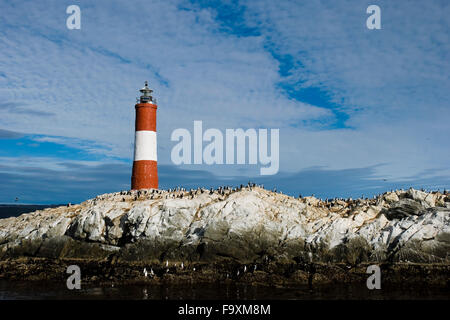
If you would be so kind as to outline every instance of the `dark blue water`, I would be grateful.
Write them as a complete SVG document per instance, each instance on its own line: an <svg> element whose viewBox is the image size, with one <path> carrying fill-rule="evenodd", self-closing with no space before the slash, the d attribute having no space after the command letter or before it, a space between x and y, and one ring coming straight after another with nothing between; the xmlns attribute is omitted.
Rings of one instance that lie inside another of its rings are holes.
<svg viewBox="0 0 450 320"><path fill-rule="evenodd" d="M37 205L27 204L29 205L23 204L0 204L0 219L4 218L15 217L16 217L24 213L28 213L33 212L37 210L42 210L46 208L52 208L62 206L60 205Z"/></svg>
<svg viewBox="0 0 450 320"><path fill-rule="evenodd" d="M433 299L446 300L450 299L449 291L444 288L428 288L420 287L414 288L406 286L405 288L383 288L379 290L369 290L363 286L356 285L348 286L324 286L311 289L304 287L290 289L234 284L191 285L187 286L124 285L120 286L107 285L99 286L94 285L83 287L79 290L68 290L65 283L22 281L14 281L0 280L0 300L34 299L128 299L139 300L143 299L158 300L208 300L212 299L253 300L275 299L286 300L345 300L374 299L378 300L419 299Z"/></svg>

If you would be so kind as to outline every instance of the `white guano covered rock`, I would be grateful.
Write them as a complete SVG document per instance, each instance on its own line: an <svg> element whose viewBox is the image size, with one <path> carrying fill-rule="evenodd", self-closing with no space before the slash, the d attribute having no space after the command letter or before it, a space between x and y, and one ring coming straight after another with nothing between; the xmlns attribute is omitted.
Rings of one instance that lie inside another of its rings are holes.
<svg viewBox="0 0 450 320"><path fill-rule="evenodd" d="M383 250L388 254L394 253L413 241L427 243L427 247L434 248L441 246L447 249L450 230L450 220L448 195L437 192L430 193L414 190L389 192L374 199L358 199L352 200L336 199L326 201L311 197L297 199L256 187L247 187L237 190L226 188L213 191L200 189L191 191L171 191L155 190L125 191L102 195L77 205L42 210L12 218L0 219L0 252L6 252L11 248L21 246L24 240L41 241L52 238L65 238L99 244L118 249L143 241L156 244L177 243L177 249L204 244L209 248L215 247L217 254L232 256L240 250L250 250L255 256L272 248L274 252L280 252L293 243L299 247L289 254L296 255L295 250L306 251L321 247L330 250L345 245L355 238L362 239L372 251ZM227 250L234 246L235 250Z"/></svg>

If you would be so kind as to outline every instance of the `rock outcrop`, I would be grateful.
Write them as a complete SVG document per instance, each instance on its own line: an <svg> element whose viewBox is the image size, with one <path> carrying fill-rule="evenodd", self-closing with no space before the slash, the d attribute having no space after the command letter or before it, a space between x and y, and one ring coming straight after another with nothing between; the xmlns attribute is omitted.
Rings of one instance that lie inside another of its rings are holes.
<svg viewBox="0 0 450 320"><path fill-rule="evenodd" d="M160 190L125 191L102 195L77 205L47 209L7 219L0 219L0 260L22 257L38 257L56 259L76 259L161 262L165 261L191 263L197 262L214 263L225 261L243 263L257 263L265 261L343 263L354 265L371 262L381 263L392 262L441 263L448 264L450 248L450 196L445 192L424 192L412 189L392 191L371 199L345 199L322 200L314 197L294 198L252 185L235 189L231 188L164 191Z"/></svg>

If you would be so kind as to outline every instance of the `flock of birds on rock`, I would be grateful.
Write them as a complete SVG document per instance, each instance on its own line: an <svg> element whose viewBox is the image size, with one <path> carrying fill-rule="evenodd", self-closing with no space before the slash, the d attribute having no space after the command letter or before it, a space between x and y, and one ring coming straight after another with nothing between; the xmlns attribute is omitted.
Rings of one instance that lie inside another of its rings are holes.
<svg viewBox="0 0 450 320"><path fill-rule="evenodd" d="M143 272L144 277L146 278L151 277L149 278L153 278L157 275L151 267L149 272L146 267L144 267ZM249 270L245 264L243 268L241 267L236 269L235 273L236 277L238 277L248 272L249 272ZM166 260L165 267L166 271L164 272L167 273L167 274L171 272L171 268L169 266L169 262L170 261ZM180 270L186 270L189 268L185 268L184 264L182 261L179 267ZM253 268L251 268L252 272L254 272L258 269L257 264L253 264ZM227 280L229 277L233 275L233 273L227 273L226 276ZM264 261L267 263L270 260L266 256ZM173 268L177 269L177 264L173 264ZM196 271L196 267L192 267L192 272Z"/></svg>
<svg viewBox="0 0 450 320"><path fill-rule="evenodd" d="M147 200L150 199L193 199L198 196L204 194L222 196L227 196L235 192L238 192L243 190L252 191L254 187L264 188L264 186L249 182L247 185L240 185L239 187L221 186L216 189L211 188L209 189L204 188L188 189L182 187L170 188L166 190L160 189L149 189L135 190L121 191L116 193L97 196L94 200L108 200L112 196L122 196L121 202L124 202L131 199L135 201L143 199Z"/></svg>
<svg viewBox="0 0 450 320"><path fill-rule="evenodd" d="M170 188L166 190L160 189L148 189L121 191L116 193L100 195L93 199L94 202L98 200L108 200L118 197L122 202L129 201L146 200L153 199L157 200L164 199L193 199L203 194L210 195L216 195L221 200L233 193L243 191L251 191L255 188L264 189L264 185L260 185L255 183L250 182L246 185L240 185L239 187L221 186L216 189L211 188L209 189L204 188L188 189L182 187ZM314 200L316 206L330 209L331 207L338 206L352 207L360 205L369 204L369 205L377 203L387 192L375 195L371 198L366 197L363 195L357 199L336 197L332 199L325 198L325 200L319 199ZM300 194L297 199L311 206L311 198L315 198L313 193L310 197L304 197ZM277 189L275 187L272 192L277 194ZM447 195L448 191L444 189L443 194ZM399 192L404 192L402 188ZM278 194L283 194L279 190ZM426 192L423 188L420 190ZM430 191L433 192L440 192L438 191ZM395 192L393 189L391 192Z"/></svg>

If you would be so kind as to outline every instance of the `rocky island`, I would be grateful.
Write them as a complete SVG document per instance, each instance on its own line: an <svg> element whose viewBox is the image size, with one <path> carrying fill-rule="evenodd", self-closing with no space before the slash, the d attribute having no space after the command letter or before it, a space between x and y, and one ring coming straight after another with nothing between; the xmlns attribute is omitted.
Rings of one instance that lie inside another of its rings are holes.
<svg viewBox="0 0 450 320"><path fill-rule="evenodd" d="M80 204L51 208L0 220L0 279L21 280L65 280L67 266L75 264L81 267L83 281L139 283L195 283L219 281L233 281L286 287L298 285L362 282L367 278L366 267L376 263L382 270L384 283L394 284L414 281L449 288L450 196L447 192L426 192L413 189L390 191L370 199L318 199L312 196L295 198L250 184L239 188L222 187L216 190L195 189L125 191L101 195Z"/></svg>

